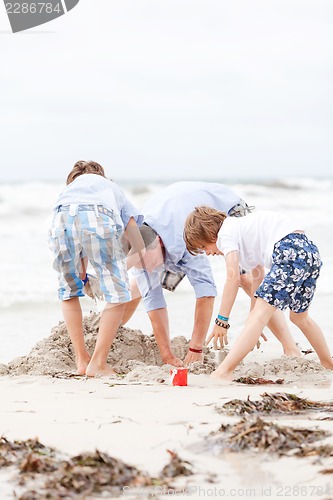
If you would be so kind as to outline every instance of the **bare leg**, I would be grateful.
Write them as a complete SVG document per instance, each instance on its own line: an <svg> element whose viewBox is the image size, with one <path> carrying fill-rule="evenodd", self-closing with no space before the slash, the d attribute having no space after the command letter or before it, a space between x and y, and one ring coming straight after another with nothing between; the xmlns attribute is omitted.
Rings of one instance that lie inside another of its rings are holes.
<svg viewBox="0 0 333 500"><path fill-rule="evenodd" d="M183 366L183 362L173 354L171 346L169 330L169 323L167 310L165 307L160 309L152 310L148 312L149 318L150 319L154 335L159 348L163 364L170 364L176 366ZM122 325L126 324L135 311L141 299L141 294L134 279L131 283L131 290L132 300L126 304L122 320Z"/></svg>
<svg viewBox="0 0 333 500"><path fill-rule="evenodd" d="M233 371L243 359L255 346L261 334L262 330L267 324L274 313L276 309L262 299L258 298L253 309L249 314L243 329L242 331L236 340L232 348L224 360L216 370L211 374L212 378L221 379L232 380Z"/></svg>
<svg viewBox="0 0 333 500"><path fill-rule="evenodd" d="M124 325L128 322L134 313L138 306L141 300L141 295L137 286L136 281L132 281L131 284L131 289L130 287L131 292L132 300L126 303L122 320L121 324Z"/></svg>
<svg viewBox="0 0 333 500"><path fill-rule="evenodd" d="M99 325L99 330L94 351L86 370L86 375L90 377L97 376L109 376L115 374L114 368L107 364L107 358L113 341L117 333L122 317L125 306L125 304L113 304L107 303L101 315Z"/></svg>
<svg viewBox="0 0 333 500"><path fill-rule="evenodd" d="M290 356L301 357L301 350L297 347L288 327L285 317L282 311L277 309L272 316L267 326L272 332L282 345L285 355Z"/></svg>
<svg viewBox="0 0 333 500"><path fill-rule="evenodd" d="M272 332L282 345L283 349L285 355L290 356L301 357L301 352L298 348L291 334L287 324L286 320L282 311L276 310L270 321L268 322L267 326ZM252 278L250 274L241 274L241 286L247 295L251 296L252 282Z"/></svg>
<svg viewBox="0 0 333 500"><path fill-rule="evenodd" d="M241 287L245 292L248 296L251 296L252 281L252 277L250 273L246 273L244 274L240 274L240 283Z"/></svg>
<svg viewBox="0 0 333 500"><path fill-rule="evenodd" d="M301 330L308 340L316 352L318 356L323 367L333 370L333 362L331 354L323 333L321 329L313 319L308 315L308 311L301 313L297 313L290 311L290 320Z"/></svg>
<svg viewBox="0 0 333 500"><path fill-rule="evenodd" d="M77 375L84 375L90 360L90 356L85 346L84 339L82 319L82 312L79 299L77 296L70 299L62 301L62 308L64 319L74 350L77 369Z"/></svg>

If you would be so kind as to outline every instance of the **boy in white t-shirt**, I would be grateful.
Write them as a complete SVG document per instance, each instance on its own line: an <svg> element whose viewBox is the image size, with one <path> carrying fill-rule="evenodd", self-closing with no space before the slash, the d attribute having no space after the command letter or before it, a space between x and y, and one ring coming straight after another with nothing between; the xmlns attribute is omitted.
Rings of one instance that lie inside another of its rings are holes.
<svg viewBox="0 0 333 500"><path fill-rule="evenodd" d="M132 205L118 186L106 178L103 167L95 162L77 161L67 178L67 186L60 195L55 205L53 219L49 234L49 245L54 255L54 268L58 272L59 290L59 297L62 301L63 316L74 348L78 375L107 376L115 373L112 367L107 364L108 353L121 321L125 305L131 298L126 264L125 249L126 241L131 249L131 253L141 252L144 245L136 223L141 224L143 218ZM79 298L84 296L84 286L86 282L86 261L91 263L100 281L101 290L107 303L101 315L97 340L92 356L88 353L84 341L82 314Z"/></svg>
<svg viewBox="0 0 333 500"><path fill-rule="evenodd" d="M204 252L208 255L225 255L227 278L223 290L221 306L212 332L207 340L208 344L213 338L215 347L223 345L229 326L229 318L239 287L239 267L251 271L253 278L252 300L251 309L243 329L227 356L218 368L211 374L214 378L231 380L234 369L253 348L261 335L262 330L267 324L277 309L290 309L290 319L304 334L316 352L322 365L328 369L333 369L333 361L327 344L321 329L308 314L308 309L313 298L322 263L318 249L314 243L307 238L302 227L290 220L275 212L259 211L249 214L243 218L232 218L223 213L209 207L203 206L196 208L188 217L185 223L184 237L188 251L195 254ZM265 268L269 270L265 276Z"/></svg>

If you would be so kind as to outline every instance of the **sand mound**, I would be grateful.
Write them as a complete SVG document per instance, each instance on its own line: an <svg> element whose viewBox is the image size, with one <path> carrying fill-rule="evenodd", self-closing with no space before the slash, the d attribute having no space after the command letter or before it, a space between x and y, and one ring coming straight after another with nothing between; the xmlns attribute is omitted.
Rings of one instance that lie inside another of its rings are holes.
<svg viewBox="0 0 333 500"><path fill-rule="evenodd" d="M28 355L15 359L6 365L0 365L0 375L26 375L69 375L75 373L75 366L73 348L64 322L60 322L57 326L53 327L50 336L37 343ZM118 332L110 351L108 358L109 363L114 367L119 374L125 374L132 372L130 378L125 381L146 380L160 380L165 379L168 369L160 371L157 367L162 365L158 347L153 335L149 336L145 335L139 330L133 330L122 326ZM83 319L86 344L89 352L93 351L97 337L100 315L99 313L92 313ZM173 351L178 358L184 359L188 349L188 342L185 337L180 336L171 340ZM193 364L193 372L198 373L210 373L214 368L213 361L213 355L208 354L206 358L210 362L204 365L197 363ZM150 365L150 371L143 368Z"/></svg>
<svg viewBox="0 0 333 500"><path fill-rule="evenodd" d="M235 371L235 378L245 377L262 378L283 378L287 384L289 382L294 382L300 379L313 381L318 380L322 380L329 377L331 372L322 367L319 362L305 358L289 357L284 356L281 358L272 360L262 364L255 362L246 363L239 366Z"/></svg>
<svg viewBox="0 0 333 500"><path fill-rule="evenodd" d="M108 361L116 370L120 374L125 375L124 383L136 383L145 382L166 383L169 379L170 366L166 365L162 366L159 350L153 335L148 336L137 330L121 327L118 332L110 351ZM60 322L57 326L53 327L50 336L37 343L28 355L15 359L6 365L0 365L0 375L45 375L66 377L74 374L76 370L72 345L64 322ZM318 362L304 358L293 358L283 357L264 363L252 362L241 364L235 371L234 378L247 377L272 379L277 378L283 378L286 384L300 380L313 382L329 378L331 373L324 369ZM190 365L189 372L196 374L210 374L226 355L227 351L220 352L216 357L214 351L205 349L204 363L194 363ZM99 326L100 313L92 313L83 319L86 344L89 352L93 353ZM171 341L174 354L181 359L185 358L188 348L189 341L183 336L178 336Z"/></svg>

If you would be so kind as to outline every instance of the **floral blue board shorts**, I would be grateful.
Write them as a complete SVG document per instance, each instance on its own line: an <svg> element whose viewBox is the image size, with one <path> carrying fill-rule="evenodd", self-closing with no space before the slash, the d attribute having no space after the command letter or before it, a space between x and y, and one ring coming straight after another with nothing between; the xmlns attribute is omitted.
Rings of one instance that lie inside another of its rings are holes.
<svg viewBox="0 0 333 500"><path fill-rule="evenodd" d="M272 266L255 294L256 297L260 297L273 306L282 310L288 308L294 312L299 313L305 312L308 309L313 298L316 287L316 281L319 276L322 263L317 246L303 234L295 233L291 233L279 241L275 244L272 259Z"/></svg>
<svg viewBox="0 0 333 500"><path fill-rule="evenodd" d="M59 207L55 214L49 234L49 246L54 256L53 267L58 273L59 288L58 292L60 300L67 300L73 297L84 297L83 284L80 275L82 271L81 258L87 257L100 280L100 286L106 301L110 303L119 303L128 302L131 297L125 257L121 243L121 237L124 229L114 221L113 212L100 205L70 205Z"/></svg>

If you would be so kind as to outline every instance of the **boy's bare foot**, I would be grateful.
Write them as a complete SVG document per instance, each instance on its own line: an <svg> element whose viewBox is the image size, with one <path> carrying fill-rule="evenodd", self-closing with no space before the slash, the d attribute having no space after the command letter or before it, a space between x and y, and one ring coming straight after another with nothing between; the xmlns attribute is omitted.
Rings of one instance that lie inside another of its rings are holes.
<svg viewBox="0 0 333 500"><path fill-rule="evenodd" d="M76 362L77 368L76 374L79 375L86 375L86 371L87 367L89 364L90 360L90 356L88 354L87 357L78 359Z"/></svg>
<svg viewBox="0 0 333 500"><path fill-rule="evenodd" d="M102 377L106 377L111 376L116 374L115 370L109 365L105 364L101 366L94 365L90 362L88 366L87 366L85 374L89 377L96 377L94 376Z"/></svg>
<svg viewBox="0 0 333 500"><path fill-rule="evenodd" d="M325 362L321 362L321 365L325 368L331 370L333 370L333 359L332 359Z"/></svg>
<svg viewBox="0 0 333 500"><path fill-rule="evenodd" d="M296 347L291 347L293 348L285 349L284 350L284 355L288 356L289 357L301 357L302 355L301 350Z"/></svg>
<svg viewBox="0 0 333 500"><path fill-rule="evenodd" d="M228 384L233 381L233 374L234 373L230 372L219 371L219 368L211 373L210 378L217 380L221 383Z"/></svg>

